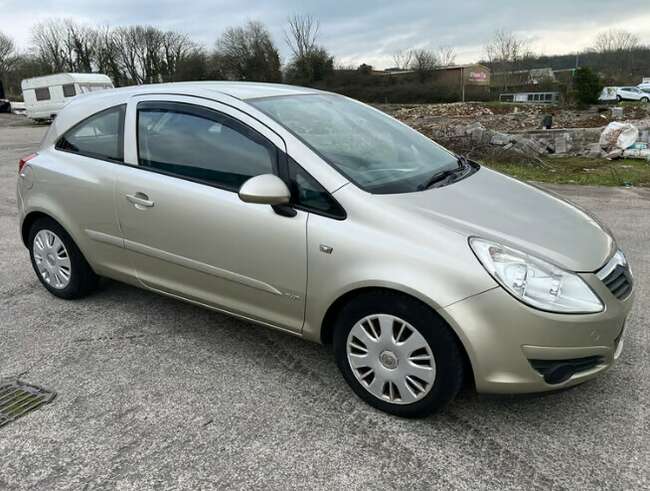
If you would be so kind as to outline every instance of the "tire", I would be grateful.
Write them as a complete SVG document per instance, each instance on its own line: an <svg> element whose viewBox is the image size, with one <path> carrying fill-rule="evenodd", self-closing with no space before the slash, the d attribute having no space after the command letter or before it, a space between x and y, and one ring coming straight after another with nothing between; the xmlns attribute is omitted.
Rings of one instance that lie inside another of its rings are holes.
<svg viewBox="0 0 650 491"><path fill-rule="evenodd" d="M343 307L335 323L334 347L337 364L345 379L357 395L369 404L387 413L409 418L424 417L442 408L454 398L463 383L464 364L458 341L445 321L428 306L409 296L393 292L376 291L361 294ZM427 345L418 349L424 340Z"/></svg>
<svg viewBox="0 0 650 491"><path fill-rule="evenodd" d="M46 216L35 221L29 232L28 244L32 266L39 280L48 291L59 298L68 299L78 299L86 296L96 289L99 280L70 236L58 223Z"/></svg>
<svg viewBox="0 0 650 491"><path fill-rule="evenodd" d="M617 95L616 98L617 102L620 102L618 103L622 102L623 99L622 98L620 95Z"/></svg>
<svg viewBox="0 0 650 491"><path fill-rule="evenodd" d="M643 103L647 103L650 102L650 99L647 97L643 97L642 99L641 97L641 102Z"/></svg>

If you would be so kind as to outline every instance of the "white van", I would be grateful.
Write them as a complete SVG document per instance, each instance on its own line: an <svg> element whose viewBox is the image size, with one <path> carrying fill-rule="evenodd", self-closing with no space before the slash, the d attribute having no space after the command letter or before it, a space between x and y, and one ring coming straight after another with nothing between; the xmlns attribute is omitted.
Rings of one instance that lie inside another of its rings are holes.
<svg viewBox="0 0 650 491"><path fill-rule="evenodd" d="M60 73L51 75L22 80L21 85L27 116L32 119L37 121L53 119L61 108L74 96L99 90L109 89L114 87L110 78L104 74L90 73Z"/></svg>

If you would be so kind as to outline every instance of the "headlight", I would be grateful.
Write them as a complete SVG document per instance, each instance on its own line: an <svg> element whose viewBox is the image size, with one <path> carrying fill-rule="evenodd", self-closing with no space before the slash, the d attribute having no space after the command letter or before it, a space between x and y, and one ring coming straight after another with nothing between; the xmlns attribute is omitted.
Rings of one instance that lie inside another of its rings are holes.
<svg viewBox="0 0 650 491"><path fill-rule="evenodd" d="M562 269L545 261L515 249L490 241L478 238L471 238L469 242L472 249L482 264L494 279L504 288L522 302L536 308L557 313L594 313L602 311L604 307L602 302L585 282L578 275Z"/></svg>

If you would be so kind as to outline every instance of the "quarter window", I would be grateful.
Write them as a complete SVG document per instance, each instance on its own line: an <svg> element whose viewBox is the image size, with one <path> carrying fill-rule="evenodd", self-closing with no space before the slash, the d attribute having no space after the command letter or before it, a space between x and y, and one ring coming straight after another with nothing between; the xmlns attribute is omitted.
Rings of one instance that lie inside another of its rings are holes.
<svg viewBox="0 0 650 491"><path fill-rule="evenodd" d="M191 104L158 102L143 102L138 105L138 148L140 165L160 171L236 191L249 178L262 174L273 173L277 165L277 148L258 133L232 118L221 113Z"/></svg>
<svg viewBox="0 0 650 491"><path fill-rule="evenodd" d="M76 95L76 92L74 84L66 84L62 86L63 92L64 97L72 97Z"/></svg>
<svg viewBox="0 0 650 491"><path fill-rule="evenodd" d="M297 207L320 214L339 219L344 219L346 214L342 207L334 199L314 178L297 164L293 159L289 158L288 162L289 166L289 179L291 195L291 204Z"/></svg>
<svg viewBox="0 0 650 491"><path fill-rule="evenodd" d="M51 96L50 95L50 91L48 87L43 87L45 88L36 88L35 91L35 96L37 101L48 100L50 100Z"/></svg>
<svg viewBox="0 0 650 491"><path fill-rule="evenodd" d="M75 126L61 137L56 145L57 149L95 158L123 162L123 134L125 110L125 104L105 110L90 117Z"/></svg>

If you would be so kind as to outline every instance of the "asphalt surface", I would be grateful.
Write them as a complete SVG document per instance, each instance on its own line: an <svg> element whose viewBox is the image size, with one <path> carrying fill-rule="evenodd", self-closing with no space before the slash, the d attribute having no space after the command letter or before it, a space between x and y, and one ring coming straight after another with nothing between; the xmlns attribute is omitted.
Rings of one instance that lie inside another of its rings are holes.
<svg viewBox="0 0 650 491"><path fill-rule="evenodd" d="M633 265L637 281L637 302L628 323L625 348L620 364L599 379L560 393L525 396L480 396L466 389L445 412L423 420L405 420L380 413L361 402L343 382L328 348L114 282L106 282L98 293L82 301L68 302L53 297L39 284L17 232L15 189L18 158L36 148L45 128L10 123L0 114L0 377L13 377L58 391L55 401L0 429L0 488L15 489L281 488L540 489L650 489L650 397L648 292L650 288L650 190L556 186L552 188L595 213L612 229Z"/></svg>

